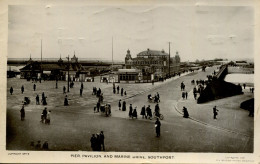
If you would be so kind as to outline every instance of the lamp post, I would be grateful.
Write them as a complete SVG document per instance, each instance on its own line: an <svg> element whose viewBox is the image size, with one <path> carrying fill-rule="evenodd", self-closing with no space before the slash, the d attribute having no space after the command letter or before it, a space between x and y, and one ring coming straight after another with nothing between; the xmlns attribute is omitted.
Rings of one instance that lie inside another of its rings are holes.
<svg viewBox="0 0 260 164"><path fill-rule="evenodd" d="M171 42L169 42L169 64L168 69L169 79L170 77L170 46Z"/></svg>
<svg viewBox="0 0 260 164"><path fill-rule="evenodd" d="M69 79L70 81L69 72L70 67L69 58L69 54L68 57L66 57L68 60L68 81L67 92L69 92Z"/></svg>

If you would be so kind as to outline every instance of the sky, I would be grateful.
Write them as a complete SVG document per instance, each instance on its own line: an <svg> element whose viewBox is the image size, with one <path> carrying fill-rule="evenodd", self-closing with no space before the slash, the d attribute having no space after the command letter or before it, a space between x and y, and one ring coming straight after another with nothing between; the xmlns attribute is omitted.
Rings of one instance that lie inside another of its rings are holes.
<svg viewBox="0 0 260 164"><path fill-rule="evenodd" d="M114 60L124 60L127 50L130 50L133 58L140 52L148 49L169 51L169 42L171 42L171 55L174 56L177 50L182 61L192 61L205 59L224 58L232 59L237 58L253 58L254 46L254 10L252 7L238 6L166 6L153 5L133 6L96 6L88 6L36 5L10 5L8 13L8 58L29 58L31 53L31 58L40 58L41 54L41 39L43 47L43 58L64 58L69 55L71 56L75 53L77 57L91 59L103 59L108 60L112 59L112 37L113 39L113 56Z"/></svg>

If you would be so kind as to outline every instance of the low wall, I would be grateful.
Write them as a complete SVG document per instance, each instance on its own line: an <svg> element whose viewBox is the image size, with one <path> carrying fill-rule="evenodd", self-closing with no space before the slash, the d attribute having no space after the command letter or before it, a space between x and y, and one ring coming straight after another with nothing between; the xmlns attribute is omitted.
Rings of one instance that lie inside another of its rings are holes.
<svg viewBox="0 0 260 164"><path fill-rule="evenodd" d="M242 87L222 80L217 79L213 79L215 80L211 81L201 93L198 99L197 100L197 104L202 103L214 100L219 99L236 95L243 94L242 89Z"/></svg>

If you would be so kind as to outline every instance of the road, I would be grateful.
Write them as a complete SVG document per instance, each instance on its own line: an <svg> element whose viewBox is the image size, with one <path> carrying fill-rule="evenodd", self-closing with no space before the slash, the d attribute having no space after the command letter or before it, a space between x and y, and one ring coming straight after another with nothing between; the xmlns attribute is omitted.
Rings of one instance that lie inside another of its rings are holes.
<svg viewBox="0 0 260 164"><path fill-rule="evenodd" d="M91 151L90 144L90 138L92 134L98 133L103 129L105 136L105 141L106 151L135 152L224 152L241 153L253 151L253 139L252 135L248 136L238 133L234 133L221 129L203 124L190 119L185 119L178 111L178 103L184 103L180 101L181 94L180 85L182 81L186 84L186 91L190 91L193 87L189 82L193 79L204 79L216 68L209 68L204 72L197 72L175 79L169 79L161 84L155 84L155 86L146 87L152 84L127 84L129 85L120 84L120 86L126 88L129 93L128 97L124 97L112 94L112 87L109 85L100 84L104 93L105 100L111 103L112 109L112 117L106 117L98 113L93 113L93 107L96 101L91 94L92 86L86 86L86 94L89 95L85 98L79 98L77 91L69 93L71 100L70 107L65 107L61 105L50 105L53 104L62 104L64 96L61 91L53 93L53 89L45 89L49 95L49 102L48 109L52 110L51 119L51 124L47 125L40 123L40 116L43 106L29 105L26 109L26 117L25 121L20 121L19 114L20 105L17 105L12 96L8 95L7 120L7 149L14 150L33 150L34 148L30 147L30 142L39 140L44 141L48 139L50 150L74 150ZM132 119L128 117L128 107L130 103L136 106L139 114L141 107L150 104L153 110L155 104L146 102L148 93L154 94L160 92L161 102L159 103L161 111L165 117L161 122L161 138L155 137L155 130L154 126L155 120L150 120L142 119L139 115L138 119ZM126 99L127 105L127 112L118 111L117 104L120 98ZM248 125L253 127L253 121ZM21 97L20 93L15 98ZM10 86L10 81L7 86ZM78 83L75 88L79 86Z"/></svg>

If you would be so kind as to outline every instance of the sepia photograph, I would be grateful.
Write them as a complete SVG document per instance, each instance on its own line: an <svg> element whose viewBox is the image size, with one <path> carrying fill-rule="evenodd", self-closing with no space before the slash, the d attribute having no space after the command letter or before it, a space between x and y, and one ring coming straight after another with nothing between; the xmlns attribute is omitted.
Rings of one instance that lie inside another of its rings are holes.
<svg viewBox="0 0 260 164"><path fill-rule="evenodd" d="M6 120L3 126L5 145L3 149L8 152L9 158L14 157L14 153L68 153L70 158L81 158L93 160L111 158L115 160L139 160L144 162L166 160L170 163L174 162L176 153L209 153L226 155L223 160L215 158L213 162L225 162L254 163L260 158L252 157L247 160L232 158L236 153L252 155L256 152L255 123L255 46L256 37L255 26L255 5L215 5L175 3L156 3L141 1L126 1L106 3L96 3L87 0L82 3L49 1L43 2L37 3L11 3L7 5L7 49L5 70L6 87L2 89L5 93L6 106L1 105L1 111L5 110L4 116Z"/></svg>

